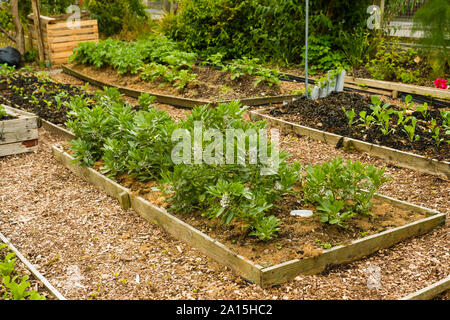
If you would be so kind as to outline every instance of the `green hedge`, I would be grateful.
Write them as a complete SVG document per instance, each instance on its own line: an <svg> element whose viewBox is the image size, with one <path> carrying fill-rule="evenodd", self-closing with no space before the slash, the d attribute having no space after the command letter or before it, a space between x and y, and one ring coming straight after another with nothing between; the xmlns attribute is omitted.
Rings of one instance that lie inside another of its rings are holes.
<svg viewBox="0 0 450 320"><path fill-rule="evenodd" d="M239 57L243 55L255 55L272 60L300 63L305 37L305 1L301 0L180 0L180 13L176 16L169 16L163 22L163 30L170 37L178 41L182 41L189 49L199 50L209 54L219 52L227 53L227 58ZM366 9L369 1L335 1L311 1L311 16L310 20L311 32L317 35L335 35L339 30L350 31L366 23L367 17Z"/></svg>

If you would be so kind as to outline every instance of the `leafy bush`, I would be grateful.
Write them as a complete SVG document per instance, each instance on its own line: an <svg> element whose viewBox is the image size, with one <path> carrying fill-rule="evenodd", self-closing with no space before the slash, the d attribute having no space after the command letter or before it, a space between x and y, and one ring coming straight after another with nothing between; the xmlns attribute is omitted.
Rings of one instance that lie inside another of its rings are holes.
<svg viewBox="0 0 450 320"><path fill-rule="evenodd" d="M14 25L12 19L11 11L9 3L1 2L0 5L0 25L3 29L8 30L14 30Z"/></svg>
<svg viewBox="0 0 450 320"><path fill-rule="evenodd" d="M426 56L434 72L434 76L440 76L446 72L450 72L450 58L448 52L450 44L450 39L448 35L450 34L450 2L447 0L431 0L433 1L428 1L418 10L414 16L414 26L413 30L424 30L426 36L419 41L425 46Z"/></svg>
<svg viewBox="0 0 450 320"><path fill-rule="evenodd" d="M99 97L94 105L88 105L87 101L81 98L75 98L69 104L72 110L70 114L71 120L66 124L78 138L70 143L74 158L85 165L92 166L100 159L104 160L103 173L113 176L122 173L130 174L140 180L161 180L161 185L166 186L166 192L171 196L168 200L176 211L190 212L199 209L209 218L220 218L226 225L233 220L242 221L251 235L257 236L264 241L275 237L280 223L274 216L265 216L275 200L280 200L283 194L290 191L299 177L300 165L289 166L285 161L288 155L282 151L278 160L279 171L273 175L264 175L264 165L260 163L247 165L245 163L220 165L216 163L186 164L172 162L173 145L172 134L175 129L182 129L193 135L197 121L201 121L204 129L213 128L224 134L227 129L255 130L266 129L264 122L253 123L245 121L242 116L245 111L238 102L222 104L212 110L206 106L194 108L187 118L176 124L167 113L147 106L145 111L133 111L129 105L123 102L117 91L113 89L106 89L105 96ZM203 141L203 151L216 142ZM239 147L237 140L233 140L232 146L236 154ZM140 96L140 102L152 100L147 96ZM268 157L273 153L271 146L268 146ZM245 146L249 146L249 137L246 137ZM226 141L223 146L226 152Z"/></svg>
<svg viewBox="0 0 450 320"><path fill-rule="evenodd" d="M345 62L345 56L341 51L337 50L333 50L331 41L329 36L316 36L312 35L309 39L309 48L308 59L309 67L310 71L330 70L348 66ZM305 52L304 54L305 47L303 47L302 57L305 58Z"/></svg>
<svg viewBox="0 0 450 320"><path fill-rule="evenodd" d="M205 56L216 53L221 52L226 54L226 59L237 58L244 56L254 55L261 58L283 62L300 63L304 45L305 13L305 2L300 0L246 0L242 1L232 0L181 0L179 7L180 13L176 16L171 15L163 21L162 27L166 35L183 43L189 49L204 52ZM366 11L369 1L315 1L310 3L310 22L311 34L318 34L333 33L337 30L349 31L366 22Z"/></svg>
<svg viewBox="0 0 450 320"><path fill-rule="evenodd" d="M31 63L36 61L38 57L38 50L36 49L32 49L27 51L26 51L24 55L24 60Z"/></svg>
<svg viewBox="0 0 450 320"><path fill-rule="evenodd" d="M137 27L148 19L146 12L141 0L130 0L126 1L116 0L88 0L85 4L90 11L92 17L98 20L99 30L103 33L108 36L121 32L123 28L129 28L133 26L126 25L132 23Z"/></svg>
<svg viewBox="0 0 450 320"><path fill-rule="evenodd" d="M369 210L372 205L371 200L376 191L388 180L383 177L385 169L378 170L372 165L364 165L359 162L344 161L342 158L336 158L329 162L314 166L309 166L303 184L304 198L311 203L319 205L317 215L321 215L321 221L341 226L345 226L345 220L346 220L357 214L366 215L371 215Z"/></svg>
<svg viewBox="0 0 450 320"><path fill-rule="evenodd" d="M394 41L390 43L383 39L379 44L377 52L375 56L367 65L367 67L374 79L392 81L398 81L406 83L413 83L418 82L420 77L426 72L426 67L420 64L421 60L417 60L418 52L413 49L403 50L398 43L398 41Z"/></svg>
<svg viewBox="0 0 450 320"><path fill-rule="evenodd" d="M365 27L360 27L351 32L347 32L342 30L337 34L339 35L336 42L336 46L342 51L343 55L343 60L347 63L353 68L356 68L367 63L370 58L376 53L377 48L379 44L380 38L372 33Z"/></svg>
<svg viewBox="0 0 450 320"><path fill-rule="evenodd" d="M275 200L280 200L283 193L291 191L294 184L298 179L300 166L296 164L291 167L286 162L287 154L281 151L279 162L279 169L277 174L266 176L261 174L262 163L242 165L238 164L211 164L203 163L194 165L179 164L175 167L174 172L165 175L164 184L170 186L172 209L180 211L202 210L208 218L221 218L226 225L235 219L244 223L246 229L263 240L268 240L275 236L278 224L278 219L266 215ZM245 110L237 103L222 104L214 110L203 107L194 108L191 115L179 125L193 135L195 121L201 121L205 129L214 128L225 135L225 129L241 129L245 132L252 130L266 129L264 122L251 123L243 120L242 115ZM204 142L203 150L208 149L209 143ZM244 145L248 148L249 138L247 137ZM233 147L237 150L237 144L235 140ZM224 144L222 152L226 153L226 148ZM271 149L270 145L268 149L270 155Z"/></svg>

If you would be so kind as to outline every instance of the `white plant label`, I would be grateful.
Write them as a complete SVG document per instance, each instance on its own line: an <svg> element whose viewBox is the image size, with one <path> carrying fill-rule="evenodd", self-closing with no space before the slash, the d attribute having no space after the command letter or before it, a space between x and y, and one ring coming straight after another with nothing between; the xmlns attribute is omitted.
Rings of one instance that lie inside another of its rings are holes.
<svg viewBox="0 0 450 320"><path fill-rule="evenodd" d="M381 10L379 6L375 5L368 6L367 13L371 15L368 19L367 22L367 26L370 30L379 29L380 29L381 25Z"/></svg>
<svg viewBox="0 0 450 320"><path fill-rule="evenodd" d="M369 276L367 280L367 286L370 290L374 289L379 290L381 287L381 268L375 265L369 265L369 267L365 269L365 271Z"/></svg>
<svg viewBox="0 0 450 320"><path fill-rule="evenodd" d="M70 29L80 29L81 27L81 10L79 6L75 5L71 5L66 9L66 13L71 14L72 12L72 14L66 21L67 27Z"/></svg>

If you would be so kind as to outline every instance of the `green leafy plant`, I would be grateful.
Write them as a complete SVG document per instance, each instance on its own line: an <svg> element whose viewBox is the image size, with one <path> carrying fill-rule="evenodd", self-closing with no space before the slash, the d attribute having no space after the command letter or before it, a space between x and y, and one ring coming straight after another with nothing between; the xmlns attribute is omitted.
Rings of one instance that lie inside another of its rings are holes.
<svg viewBox="0 0 450 320"><path fill-rule="evenodd" d="M398 43L398 40L388 42L384 39L381 39L377 46L377 52L374 58L369 61L366 65L367 69L371 72L372 77L379 80L398 81L406 83L414 83L418 82L421 74L421 70L425 67L419 65L415 60L419 53L413 49L403 50Z"/></svg>
<svg viewBox="0 0 450 320"><path fill-rule="evenodd" d="M148 110L156 101L156 97L151 95L147 93L143 93L139 96L138 101L138 103L141 109L144 110L148 111Z"/></svg>
<svg viewBox="0 0 450 320"><path fill-rule="evenodd" d="M0 107L0 120L6 117L7 115L7 113L5 109L1 104Z"/></svg>
<svg viewBox="0 0 450 320"><path fill-rule="evenodd" d="M414 132L416 131L417 118L410 116L411 117L407 117L403 123L403 130L407 135L408 139L412 142L420 140L420 136ZM408 125L409 121L411 121L410 124L409 123Z"/></svg>
<svg viewBox="0 0 450 320"><path fill-rule="evenodd" d="M345 220L353 216L353 214L370 215L369 209L372 205L371 200L375 193L387 179L383 177L385 169L378 170L373 165L364 165L358 162L345 161L339 157L329 162L326 162L321 165L310 166L306 169L307 173L304 177L303 185L304 199L313 204L319 204L321 207L319 212L325 216L323 219L330 224L331 220L335 224L342 226Z"/></svg>
<svg viewBox="0 0 450 320"><path fill-rule="evenodd" d="M371 115L367 114L367 112L365 111L361 111L359 114L360 118L359 121L362 122L361 126L364 126L366 130L370 129L375 122L375 118Z"/></svg>
<svg viewBox="0 0 450 320"><path fill-rule="evenodd" d="M257 221L256 222L253 227L254 229L253 231L249 233L249 235L258 237L260 240L265 241L271 240L272 238L276 236L277 232L279 232L281 223L275 216L271 215L271 216L264 217Z"/></svg>
<svg viewBox="0 0 450 320"><path fill-rule="evenodd" d="M441 110L440 114L443 119L443 127L444 127L446 131L445 133L446 135L450 135L450 111Z"/></svg>
<svg viewBox="0 0 450 320"><path fill-rule="evenodd" d="M437 124L437 120L433 119L431 121L431 130L433 134L432 138L434 139L436 144L436 148L439 149L440 144L446 139L440 137L440 128Z"/></svg>
<svg viewBox="0 0 450 320"><path fill-rule="evenodd" d="M175 87L179 90L183 89L184 88L190 83L195 82L196 77L197 75L192 73L191 74L189 70L180 70L174 78L175 82Z"/></svg>
<svg viewBox="0 0 450 320"><path fill-rule="evenodd" d="M0 260L0 275L1 279L0 286L0 290L3 294L3 300L45 300L45 297L39 294L33 290L29 290L31 285L29 281L26 281L30 278L26 275L21 277L19 282L18 280L19 276L15 268L15 264L16 260L14 252L9 252L9 248L5 245L0 245L0 255L5 254L4 258Z"/></svg>
<svg viewBox="0 0 450 320"><path fill-rule="evenodd" d="M349 119L348 124L350 127L353 124L355 119L356 113L354 109L346 110L343 106L342 109L345 113L348 119Z"/></svg>
<svg viewBox="0 0 450 320"><path fill-rule="evenodd" d="M420 112L424 120L427 120L429 113L428 104L426 102L422 105L417 105L416 108L417 111Z"/></svg>
<svg viewBox="0 0 450 320"><path fill-rule="evenodd" d="M315 215L321 217L320 222L327 223L331 225L335 224L341 227L345 227L345 221L353 217L356 213L349 211L342 212L345 206L345 202L333 198L329 198L331 199L320 200L317 210L318 211Z"/></svg>

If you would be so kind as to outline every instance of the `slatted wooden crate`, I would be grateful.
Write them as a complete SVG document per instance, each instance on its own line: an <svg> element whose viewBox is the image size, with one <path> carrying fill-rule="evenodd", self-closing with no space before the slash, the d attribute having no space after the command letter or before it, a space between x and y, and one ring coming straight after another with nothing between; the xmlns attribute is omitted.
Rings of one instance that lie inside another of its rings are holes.
<svg viewBox="0 0 450 320"><path fill-rule="evenodd" d="M96 42L99 40L97 20L89 19L88 14L82 14L80 24L80 28L69 28L67 21L69 15L52 16L52 17L41 16L41 32L43 40L45 61L49 61L53 65L57 65L68 62L68 58L72 55L73 49L77 46L79 42L92 41ZM31 41L30 46L37 49L37 36L34 27L33 15L32 14L28 16L29 22L29 41Z"/></svg>
<svg viewBox="0 0 450 320"><path fill-rule="evenodd" d="M8 115L16 117L13 119L0 121L0 157L33 151L38 148L38 133L37 116L17 109L2 105L5 109Z"/></svg>

